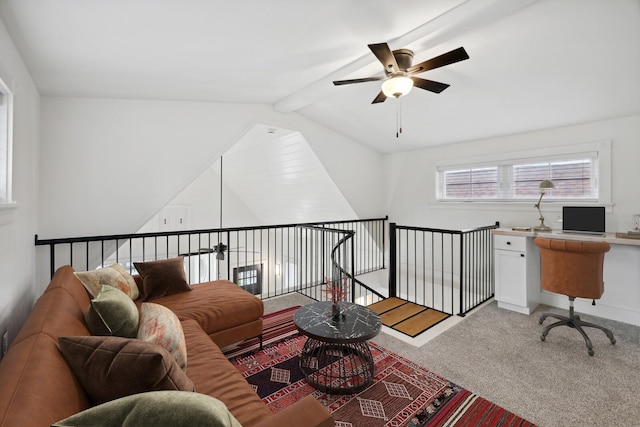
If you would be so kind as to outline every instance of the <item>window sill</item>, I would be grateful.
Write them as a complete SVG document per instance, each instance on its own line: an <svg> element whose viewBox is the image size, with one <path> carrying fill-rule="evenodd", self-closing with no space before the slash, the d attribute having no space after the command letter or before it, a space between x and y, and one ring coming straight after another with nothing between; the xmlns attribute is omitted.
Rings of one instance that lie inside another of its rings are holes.
<svg viewBox="0 0 640 427"><path fill-rule="evenodd" d="M481 210L521 211L536 210L535 205L538 201L515 201L505 200L483 201L462 201L440 200L433 200L430 204L432 208L439 209ZM543 200L541 206L544 211L562 213L562 207L566 205L577 206L604 206L607 213L612 213L613 209L613 204L609 203L601 203L593 200L589 201L577 201L573 200L561 201L549 201Z"/></svg>
<svg viewBox="0 0 640 427"><path fill-rule="evenodd" d="M14 220L14 213L17 209L19 205L15 202L10 203L6 203L0 204L0 226L6 225L12 223Z"/></svg>

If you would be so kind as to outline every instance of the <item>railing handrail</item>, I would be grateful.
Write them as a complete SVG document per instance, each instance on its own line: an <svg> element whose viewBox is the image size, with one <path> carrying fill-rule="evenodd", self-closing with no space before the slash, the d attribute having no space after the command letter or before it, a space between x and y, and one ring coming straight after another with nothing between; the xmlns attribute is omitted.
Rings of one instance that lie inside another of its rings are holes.
<svg viewBox="0 0 640 427"><path fill-rule="evenodd" d="M438 233L447 234L456 234L454 235L464 234L492 229L499 227L499 222L497 222L493 225L483 226L467 229L458 230L452 229L446 229L425 227L409 226L396 225L395 228L398 229L413 231L418 231Z"/></svg>
<svg viewBox="0 0 640 427"><path fill-rule="evenodd" d="M131 238L158 237L195 234L218 233L233 232L249 230L258 230L276 228L309 227L327 224L351 223L386 220L388 217L382 218L359 219L339 221L312 222L268 225L237 227L204 229L167 231L123 234L103 235L77 237L44 239L40 239L37 233L35 236L35 245L45 245L71 243L79 243L100 240L123 240ZM347 230L336 229L332 230L343 232ZM324 229L331 230L325 227Z"/></svg>

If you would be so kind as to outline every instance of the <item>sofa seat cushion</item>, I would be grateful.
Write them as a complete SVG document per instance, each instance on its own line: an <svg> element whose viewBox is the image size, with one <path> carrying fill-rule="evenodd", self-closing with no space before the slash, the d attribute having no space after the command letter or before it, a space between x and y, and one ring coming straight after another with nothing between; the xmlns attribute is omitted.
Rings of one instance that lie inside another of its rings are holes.
<svg viewBox="0 0 640 427"><path fill-rule="evenodd" d="M184 320L182 324L186 339L189 358L187 374L194 384L197 392L211 396L221 400L240 423L245 427L250 427L255 425L261 420L272 415L270 411L239 371L229 362L220 349L204 332L194 320Z"/></svg>
<svg viewBox="0 0 640 427"><path fill-rule="evenodd" d="M221 280L217 281L191 285L194 292L185 292L155 299L152 302L169 307L181 320L190 319L196 320L203 330L209 335L249 323L261 319L264 312L264 307L262 301L230 281ZM249 337L239 337L238 342Z"/></svg>
<svg viewBox="0 0 640 427"><path fill-rule="evenodd" d="M212 397L198 393L179 391L157 391L137 394L125 397L93 407L56 423L51 427L85 427L96 426L98 419L100 427L156 427L160 426L183 427L242 427L221 401Z"/></svg>

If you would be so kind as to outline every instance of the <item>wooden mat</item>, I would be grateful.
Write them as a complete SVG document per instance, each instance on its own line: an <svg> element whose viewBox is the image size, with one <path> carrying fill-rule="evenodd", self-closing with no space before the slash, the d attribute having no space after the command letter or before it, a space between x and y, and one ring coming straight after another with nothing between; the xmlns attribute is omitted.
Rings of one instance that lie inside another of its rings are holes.
<svg viewBox="0 0 640 427"><path fill-rule="evenodd" d="M378 302L368 306L372 310L380 316L382 323L386 326L410 336L415 337L449 317L450 315L434 309L403 300L399 298L393 297Z"/></svg>

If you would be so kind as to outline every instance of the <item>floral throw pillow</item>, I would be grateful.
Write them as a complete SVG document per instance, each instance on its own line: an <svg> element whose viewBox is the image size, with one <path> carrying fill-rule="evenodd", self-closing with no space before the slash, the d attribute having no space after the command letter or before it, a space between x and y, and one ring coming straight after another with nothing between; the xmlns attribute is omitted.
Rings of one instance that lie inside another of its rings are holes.
<svg viewBox="0 0 640 427"><path fill-rule="evenodd" d="M140 308L139 324L137 338L140 340L160 345L171 353L178 365L184 370L186 370L187 364L187 356L185 336L179 319L171 310L161 305L153 303L143 303Z"/></svg>
<svg viewBox="0 0 640 427"><path fill-rule="evenodd" d="M82 283L92 297L96 297L101 290L103 285L114 287L122 291L129 296L132 300L136 300L139 296L139 290L133 277L128 273L126 269L119 264L114 264L105 268L84 272L74 272L74 274Z"/></svg>

